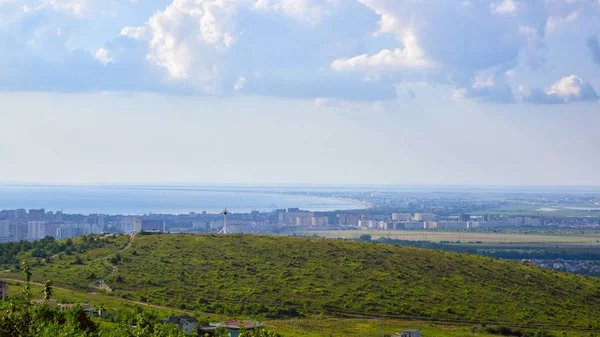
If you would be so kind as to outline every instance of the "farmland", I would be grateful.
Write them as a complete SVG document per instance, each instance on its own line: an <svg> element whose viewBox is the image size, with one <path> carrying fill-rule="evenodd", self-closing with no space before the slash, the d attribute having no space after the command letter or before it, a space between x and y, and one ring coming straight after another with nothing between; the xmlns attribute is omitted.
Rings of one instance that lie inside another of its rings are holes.
<svg viewBox="0 0 600 337"><path fill-rule="evenodd" d="M483 232L450 232L436 231L414 230L398 230L394 231L388 230L330 230L326 231L312 231L302 232L303 235L315 235L320 237L348 239L356 239L365 234L370 235L375 239L382 237L390 239L403 240L426 241L438 242L443 241L455 242L459 241L462 243L474 242L492 244L536 244L578 246L596 246L600 247L600 234L574 235L552 235L530 234L515 234Z"/></svg>

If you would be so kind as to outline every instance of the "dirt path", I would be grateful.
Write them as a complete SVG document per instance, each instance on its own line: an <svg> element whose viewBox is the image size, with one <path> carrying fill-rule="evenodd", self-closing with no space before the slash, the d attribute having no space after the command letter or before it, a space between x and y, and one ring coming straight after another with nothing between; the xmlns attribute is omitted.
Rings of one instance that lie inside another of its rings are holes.
<svg viewBox="0 0 600 337"><path fill-rule="evenodd" d="M107 267L111 268L111 271L100 279L96 288L109 292L113 291L107 283L106 285L105 279L109 276L118 272L118 267L110 263L109 259L115 256L119 253L123 252L131 248L134 242L135 238L135 234L133 233L129 235L129 240L126 246L121 249L119 249L116 253L112 253L108 255L102 259L102 263Z"/></svg>
<svg viewBox="0 0 600 337"><path fill-rule="evenodd" d="M147 303L139 301L129 300L130 299L119 298L119 301L121 301L139 305L140 306L158 309L172 311L185 312L191 314L196 312L190 310L180 309L171 307L152 304ZM25 282L22 279L6 277L4 276L0 276L0 279L10 281L21 282L21 283ZM71 292L79 292L78 291L53 285L53 289ZM31 281L30 284L40 286L44 286L44 283L35 282ZM100 293L94 292L81 292L79 293L83 293L93 295L97 295Z"/></svg>

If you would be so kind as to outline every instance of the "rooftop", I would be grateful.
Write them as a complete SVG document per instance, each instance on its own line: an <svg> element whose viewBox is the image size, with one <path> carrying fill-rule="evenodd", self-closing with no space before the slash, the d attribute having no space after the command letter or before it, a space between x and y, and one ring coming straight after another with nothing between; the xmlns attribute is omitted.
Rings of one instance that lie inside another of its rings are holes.
<svg viewBox="0 0 600 337"><path fill-rule="evenodd" d="M181 316L171 316L165 319L161 320L161 322L168 322L178 324L182 321L194 322L197 323L197 319L193 317L185 315Z"/></svg>

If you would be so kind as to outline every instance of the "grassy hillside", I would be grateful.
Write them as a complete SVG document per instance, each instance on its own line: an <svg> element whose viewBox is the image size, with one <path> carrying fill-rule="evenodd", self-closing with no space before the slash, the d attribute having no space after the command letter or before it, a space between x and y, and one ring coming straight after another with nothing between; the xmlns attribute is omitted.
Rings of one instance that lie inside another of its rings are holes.
<svg viewBox="0 0 600 337"><path fill-rule="evenodd" d="M127 246L128 236L106 237L101 245L95 244L86 250L76 250L70 254L61 253L48 261L42 261L33 268L34 280L53 279L57 285L92 289L103 278L117 296L152 303L209 312L272 316L325 313L331 315L417 318L454 321L491 322L520 326L555 328L568 327L600 329L600 280L553 272L516 263L483 257L397 246L322 239L241 235L172 235L137 235L131 246ZM19 277L17 273L4 272L0 276Z"/></svg>

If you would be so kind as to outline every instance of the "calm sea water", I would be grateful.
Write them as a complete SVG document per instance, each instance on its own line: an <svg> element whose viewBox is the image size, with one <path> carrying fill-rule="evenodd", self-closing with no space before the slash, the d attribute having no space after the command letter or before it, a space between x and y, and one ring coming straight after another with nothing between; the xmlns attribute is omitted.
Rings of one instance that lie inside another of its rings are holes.
<svg viewBox="0 0 600 337"><path fill-rule="evenodd" d="M253 210L268 211L273 208L289 208L296 207L304 210L321 211L343 210L365 208L363 204L354 201L305 195L286 194L280 189L274 193L258 187L197 186L193 187L159 186L66 186L26 185L0 185L0 209L35 208L44 208L48 211L62 210L66 213L136 214L159 213L170 213L177 214L206 211L210 213L221 212L225 206L232 212L238 213L249 212Z"/></svg>

